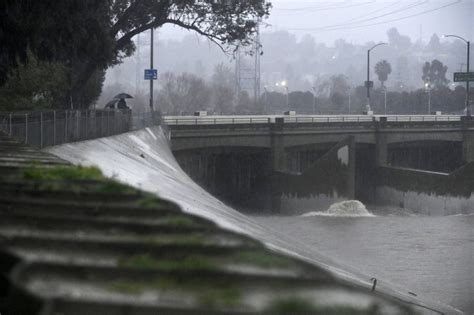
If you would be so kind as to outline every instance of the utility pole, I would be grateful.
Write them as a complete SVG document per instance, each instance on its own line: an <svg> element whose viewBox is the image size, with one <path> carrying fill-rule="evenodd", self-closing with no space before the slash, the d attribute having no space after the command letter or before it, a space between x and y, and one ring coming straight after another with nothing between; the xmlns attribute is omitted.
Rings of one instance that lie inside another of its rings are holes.
<svg viewBox="0 0 474 315"><path fill-rule="evenodd" d="M151 34L150 41L151 39L150 46L150 69L153 69L153 65L154 57L153 59L154 51L154 32L153 27L149 30L151 30ZM149 103L150 109L153 113L154 108L153 107L153 78L151 78L150 81L150 99Z"/></svg>
<svg viewBox="0 0 474 315"><path fill-rule="evenodd" d="M428 93L428 115L432 114L431 113L431 86L430 82L426 82L425 85L426 92Z"/></svg>
<svg viewBox="0 0 474 315"><path fill-rule="evenodd" d="M136 96L140 94L140 87L142 80L141 74L142 76L141 69L141 59L140 44L141 46L140 39L140 34L137 34L136 43L136 77L135 94Z"/></svg>
<svg viewBox="0 0 474 315"><path fill-rule="evenodd" d="M470 41L467 40L457 35L443 35L443 37L454 37L459 39L463 41L467 44L467 60L466 64L467 68L466 72L469 77L470 67ZM466 78L466 91L465 106L465 110L466 116L471 116L471 114L469 106L469 82L470 78Z"/></svg>
<svg viewBox="0 0 474 315"><path fill-rule="evenodd" d="M383 43L383 42L375 45L369 49L368 48L367 55L367 80L365 83L367 90L367 110L368 114L371 110L370 97L370 89L373 85L373 83L374 82L370 81L370 52L375 48L381 45L385 45L388 43Z"/></svg>
<svg viewBox="0 0 474 315"><path fill-rule="evenodd" d="M247 53L240 47L237 49L235 57L236 62L235 67L235 89L237 96L237 104L239 101L240 95L242 91L247 91L249 95L254 97L255 109L259 99L261 90L261 66L260 60L262 53L262 46L260 42L260 27L261 21L259 18L256 22L256 31L253 40L252 47L248 48Z"/></svg>
<svg viewBox="0 0 474 315"><path fill-rule="evenodd" d="M470 93L469 88L470 90L469 83L469 79L467 79L466 82L466 116L471 116L469 100ZM465 72L469 73L470 71L470 41L466 41L467 45L467 63L466 68L467 66L467 71Z"/></svg>

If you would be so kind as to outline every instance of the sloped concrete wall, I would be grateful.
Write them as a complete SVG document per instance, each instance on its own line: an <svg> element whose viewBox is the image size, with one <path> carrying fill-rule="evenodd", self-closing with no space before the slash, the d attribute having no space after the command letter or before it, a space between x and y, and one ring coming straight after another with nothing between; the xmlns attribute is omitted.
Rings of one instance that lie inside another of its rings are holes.
<svg viewBox="0 0 474 315"><path fill-rule="evenodd" d="M388 167L378 167L377 172L376 199L377 204L389 205L409 209L417 213L428 215L443 215L466 214L474 213L474 161L449 174L400 168Z"/></svg>

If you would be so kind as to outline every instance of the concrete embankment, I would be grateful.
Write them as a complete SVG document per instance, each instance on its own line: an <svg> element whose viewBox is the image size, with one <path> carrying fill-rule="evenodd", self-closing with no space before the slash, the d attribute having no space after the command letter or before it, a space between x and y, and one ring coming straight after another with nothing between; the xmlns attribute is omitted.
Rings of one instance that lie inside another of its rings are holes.
<svg viewBox="0 0 474 315"><path fill-rule="evenodd" d="M377 168L377 182L375 192L375 203L383 205L390 205L402 208L406 208L418 213L426 215L444 215L467 214L474 213L474 163L472 162L449 174L402 168L388 167L381 167Z"/></svg>
<svg viewBox="0 0 474 315"><path fill-rule="evenodd" d="M275 252L285 253L316 266L328 272L341 282L364 292L369 291L371 287L370 276L362 275L347 266L341 266L320 255L311 247L285 238L283 233L278 234L264 229L250 219L222 203L192 181L181 169L172 155L167 142L160 129L156 127L117 136L55 147L47 150L75 164L96 165L108 176L112 176L121 181L177 202L184 211L210 220L219 226L239 233L243 233L264 242L267 248L272 248ZM378 281L377 292L390 300L402 302L412 306L421 313L454 313L458 313L450 307L430 302L424 300L421 292L415 297L402 289L397 289L383 281Z"/></svg>

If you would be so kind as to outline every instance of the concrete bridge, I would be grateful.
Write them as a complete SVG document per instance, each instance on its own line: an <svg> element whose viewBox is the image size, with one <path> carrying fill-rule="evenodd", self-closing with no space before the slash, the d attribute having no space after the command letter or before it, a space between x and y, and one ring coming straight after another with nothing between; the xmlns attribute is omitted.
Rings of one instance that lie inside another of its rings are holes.
<svg viewBox="0 0 474 315"><path fill-rule="evenodd" d="M275 202L256 200L263 195L274 195L276 190L280 196L304 195L306 199L317 194L332 194L324 185L316 187L315 178L325 182L332 181L341 195L371 202L375 197L377 170L383 167L397 167L449 173L474 160L474 121L467 117L455 116L420 115L408 116L385 116L350 115L340 116L180 116L164 118L171 132L171 143L173 152L183 168L197 181L213 193L227 200L252 204L270 204L275 209ZM340 159L343 146L347 148L348 169L334 164L334 160ZM267 183L271 177L273 183L262 191L262 183ZM281 187L281 182L292 182L285 187ZM314 190L308 190L308 185L313 185ZM340 177L338 181L333 181L335 176Z"/></svg>
<svg viewBox="0 0 474 315"><path fill-rule="evenodd" d="M389 146L394 148L398 145L415 143L417 146L425 142L432 144L438 143L456 143L462 146L462 162L469 162L474 161L474 121L458 116L352 116L241 116L165 117L165 121L171 129L172 147L174 152L185 150L208 149L219 147L259 148L270 149L276 154L291 150L298 147L317 145L334 144L349 136L353 137L356 144L375 145L378 165L386 165L388 161ZM275 165L278 169L285 168L276 161Z"/></svg>

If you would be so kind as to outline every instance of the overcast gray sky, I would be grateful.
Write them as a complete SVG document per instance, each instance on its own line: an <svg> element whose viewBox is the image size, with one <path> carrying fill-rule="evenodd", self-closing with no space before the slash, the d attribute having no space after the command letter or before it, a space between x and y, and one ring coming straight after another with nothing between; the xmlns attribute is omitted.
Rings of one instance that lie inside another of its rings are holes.
<svg viewBox="0 0 474 315"><path fill-rule="evenodd" d="M396 27L402 34L409 35L413 40L422 39L427 42L433 33L440 35L449 33L458 35L474 41L474 0L331 0L272 0L273 8L269 18L262 27L262 32L269 32L281 30L286 30L298 36L306 34L311 34L319 41L332 45L336 39L343 38L350 42L357 43L364 43L368 41L381 41L386 40L386 31L392 27ZM160 35L163 39L180 37L187 33L171 27L166 27L160 30Z"/></svg>

